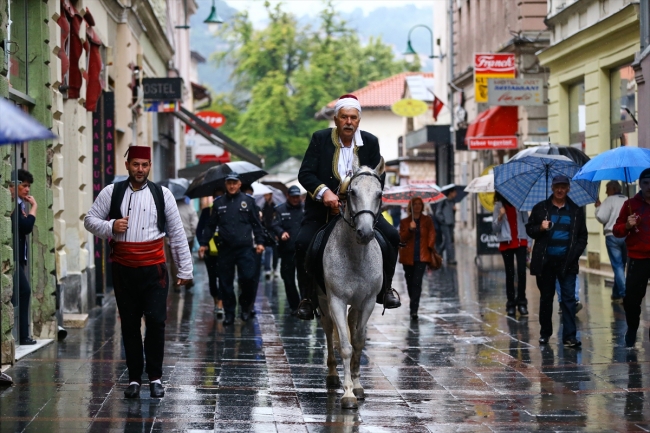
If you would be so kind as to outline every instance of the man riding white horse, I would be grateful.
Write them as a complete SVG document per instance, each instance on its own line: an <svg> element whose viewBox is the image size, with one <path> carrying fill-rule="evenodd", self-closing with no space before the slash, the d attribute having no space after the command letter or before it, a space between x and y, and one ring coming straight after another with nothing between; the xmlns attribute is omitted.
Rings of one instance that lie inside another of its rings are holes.
<svg viewBox="0 0 650 433"><path fill-rule="evenodd" d="M379 144L377 137L358 128L361 118L361 105L354 95L348 94L340 97L336 104L334 120L336 127L317 131L313 135L300 169L298 179L308 193L305 205L305 213L301 228L297 236L295 257L301 291L306 296L299 305L297 316L304 320L312 320L318 303L316 286L306 273L304 264L310 242L319 229L330 220L330 216L339 213L340 203L337 193L343 180L352 176L354 166L376 167L381 159ZM396 229L385 220L383 216L379 216L375 229L388 241L382 248L382 254L384 258L384 283L381 291L377 298L377 303L382 304L387 310L402 306L396 291L390 287L394 275L399 244L399 235Z"/></svg>

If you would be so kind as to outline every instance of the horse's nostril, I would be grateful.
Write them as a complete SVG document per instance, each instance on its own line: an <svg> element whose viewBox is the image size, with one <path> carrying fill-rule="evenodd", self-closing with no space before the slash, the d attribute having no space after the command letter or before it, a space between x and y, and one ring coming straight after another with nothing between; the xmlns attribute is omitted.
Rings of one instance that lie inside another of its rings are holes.
<svg viewBox="0 0 650 433"><path fill-rule="evenodd" d="M363 235L362 231L359 228L356 232L356 233L358 237L362 237Z"/></svg>

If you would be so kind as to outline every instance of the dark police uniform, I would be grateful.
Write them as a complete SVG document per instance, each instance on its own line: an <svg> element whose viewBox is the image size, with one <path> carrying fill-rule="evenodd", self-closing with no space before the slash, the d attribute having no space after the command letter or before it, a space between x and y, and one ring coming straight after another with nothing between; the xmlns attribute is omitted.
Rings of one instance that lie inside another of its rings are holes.
<svg viewBox="0 0 650 433"><path fill-rule="evenodd" d="M295 243L303 218L304 212L304 208L302 203L294 207L288 202L286 202L276 207L272 226L272 230L279 240L278 250L280 261L280 268L281 276L284 282L287 298L292 311L296 310L300 301L300 296L305 297L304 292L299 295L296 285L296 266L294 258L295 252ZM284 241L280 238L285 231L289 234L289 239Z"/></svg>
<svg viewBox="0 0 650 433"><path fill-rule="evenodd" d="M218 198L214 202L208 226L200 243L203 246L207 246L210 238L206 233L214 233L218 226L218 271L220 292L223 297L224 310L227 319L232 319L235 314L236 304L234 285L235 265L237 268L240 291L239 302L242 314L247 316L255 301L254 297L256 290L255 274L259 262L252 245L264 244L264 234L253 198L239 191L236 195L225 194Z"/></svg>

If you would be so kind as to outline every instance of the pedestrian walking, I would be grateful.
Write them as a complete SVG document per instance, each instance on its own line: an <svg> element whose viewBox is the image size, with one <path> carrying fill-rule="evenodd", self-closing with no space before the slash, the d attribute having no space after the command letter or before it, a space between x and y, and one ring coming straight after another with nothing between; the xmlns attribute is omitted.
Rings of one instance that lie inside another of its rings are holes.
<svg viewBox="0 0 650 433"><path fill-rule="evenodd" d="M526 262L528 247L528 236L526 232L526 224L528 220L528 213L524 211L519 211L499 193L495 191L492 227L499 243L499 249L504 261L506 276L506 293L507 297L506 312L508 316L515 316L518 309L520 316L528 316L526 292L526 275L527 271ZM517 289L515 293L515 258L516 260Z"/></svg>
<svg viewBox="0 0 650 433"><path fill-rule="evenodd" d="M410 312L411 320L417 321L419 305L422 289L423 276L428 265L432 264L432 252L435 247L436 234L432 218L423 213L424 204L421 198L413 197L406 212L410 215L400 221L400 241L404 246L400 248L399 261L403 266L407 288L410 300Z"/></svg>
<svg viewBox="0 0 650 433"><path fill-rule="evenodd" d="M242 183L238 174L233 172L225 177L226 194L215 200L207 227L200 242L200 253L204 255L207 249L211 238L209 234L218 229L218 270L220 290L222 296L225 313L223 324L227 326L234 323L237 301L234 288L235 268L237 272L240 292L239 300L240 310L240 316L243 321L248 321L255 301L256 285L255 277L260 263L259 256L264 250L264 234L254 199L250 196L241 192Z"/></svg>
<svg viewBox="0 0 650 433"><path fill-rule="evenodd" d="M279 240L278 250L280 261L280 271L284 284L287 298L292 315L296 315L301 296L298 291L296 284L295 243L304 215L304 207L301 198L301 192L299 187L294 185L288 189L286 202L276 207L272 228L272 232Z"/></svg>
<svg viewBox="0 0 650 433"><path fill-rule="evenodd" d="M184 197L176 200L177 206L187 241L190 252L191 253L193 249L198 222L198 216L193 206L186 201ZM168 256L169 265L171 270L172 281L175 292L180 292L180 286L176 285L178 270L173 260ZM192 278L185 286L185 290L189 290L195 285Z"/></svg>
<svg viewBox="0 0 650 433"><path fill-rule="evenodd" d="M447 199L439 203L436 207L435 217L440 227L440 233L443 237L439 252L442 256L445 252L446 254L447 265L456 265L454 237L455 221L455 211L456 213L455 199L458 191L454 188L448 190L443 192L447 197Z"/></svg>
<svg viewBox="0 0 650 433"><path fill-rule="evenodd" d="M640 192L630 199L626 200L613 227L613 234L618 238L625 238L629 261L625 286L625 296L623 302L626 315L627 329L625 340L627 347L634 347L636 340L636 334L640 323L641 305L646 293L646 289L650 275L650 167L641 172L639 179Z"/></svg>
<svg viewBox="0 0 650 433"><path fill-rule="evenodd" d="M273 193L268 193L264 195L264 204L261 210L262 214L262 224L269 234L265 243L265 249L263 257L265 274L266 279L271 279L276 273L279 260L278 249L278 240L271 235L276 205L273 200Z"/></svg>
<svg viewBox="0 0 650 433"><path fill-rule="evenodd" d="M217 318L222 318L224 314L222 296L219 289L218 276L218 252L217 243L218 232L208 233L204 233L207 227L211 211L214 205L214 200L212 205L203 209L200 214L196 232L199 240L206 236L209 240L207 250L199 250L199 258L203 258L208 275L208 284L209 290L214 302L214 313ZM223 195L223 190L217 188L213 194L215 199Z"/></svg>
<svg viewBox="0 0 650 433"><path fill-rule="evenodd" d="M582 343L576 339L576 311L575 288L576 279L579 269L579 259L587 244L588 233L583 208L576 205L568 196L570 189L570 179L564 175L557 175L551 180L552 195L534 206L526 226L527 234L535 241L530 264L531 275L535 275L540 294L539 320L541 325L539 344L547 344L553 332L552 325L553 300L555 293L555 281L559 280L562 296L561 302L562 306L563 344L568 347L579 348Z"/></svg>
<svg viewBox="0 0 650 433"><path fill-rule="evenodd" d="M620 192L622 191L621 184L617 181L609 181L606 186L606 191L607 197L601 204L600 200L596 201L595 216L598 221L603 225L607 251L615 278L611 299L613 303L621 304L626 293L625 282L625 270L627 263L627 249L624 237L620 238L613 235L613 227L627 198Z"/></svg>
<svg viewBox="0 0 650 433"><path fill-rule="evenodd" d="M151 148L144 146L131 146L127 152L126 169L129 175L127 180L109 185L102 190L85 217L84 227L95 236L105 239L110 238L114 291L120 317L130 384L124 393L126 398L135 398L139 396L144 365L141 319L144 314L146 326L144 350L151 397L160 398L165 394L161 381L164 350L168 279L165 258L163 236L168 235L173 258L178 268L177 285L186 285L192 278L192 261L183 227L173 194L167 189L147 180L151 167Z"/></svg>
<svg viewBox="0 0 650 433"><path fill-rule="evenodd" d="M32 233L35 223L38 206L36 200L29 193L34 180L31 173L23 169L18 169L17 174L17 182L12 182L9 187L12 199L15 202L17 194L18 208L11 213L12 231L16 224L16 217L18 220L18 233L13 233L14 236L18 236L19 245L18 250L18 265L17 269L19 290L18 299L12 296L12 303L14 306L18 305L19 310L19 341L20 345L33 345L37 343L30 335L29 328L29 315L31 292L31 286L26 271L27 262L28 242L27 236ZM29 204L30 208L27 210L25 203Z"/></svg>
<svg viewBox="0 0 650 433"><path fill-rule="evenodd" d="M360 103L355 96L347 94L340 97L335 106L334 122L336 127L318 131L313 134L299 171L299 181L309 193L305 205L305 215L296 240L296 263L301 291L307 294L307 298L302 299L297 316L304 320L312 320L318 304L316 285L307 276L304 266L304 262L309 244L318 231L329 219L331 212L338 213L340 203L336 192L345 178L351 177L355 166L377 167L381 160L379 142L376 136L359 129L362 112ZM385 259L388 255L390 260L384 260L384 285L377 299L377 303L383 304L386 309L398 308L401 304L398 295L391 286L396 264L399 244L399 232L380 215L375 227L384 237L389 245L382 252Z"/></svg>

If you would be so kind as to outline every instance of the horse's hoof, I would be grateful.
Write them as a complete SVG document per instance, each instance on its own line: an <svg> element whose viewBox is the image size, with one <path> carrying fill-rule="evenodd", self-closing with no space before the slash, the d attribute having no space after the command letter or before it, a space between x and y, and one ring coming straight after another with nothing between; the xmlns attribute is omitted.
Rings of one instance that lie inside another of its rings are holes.
<svg viewBox="0 0 650 433"><path fill-rule="evenodd" d="M353 394L355 395L358 400L364 400L365 398L365 393L363 388L354 388L353 390Z"/></svg>
<svg viewBox="0 0 650 433"><path fill-rule="evenodd" d="M342 397L341 400L341 408L344 409L358 409L357 398L353 397Z"/></svg>
<svg viewBox="0 0 650 433"><path fill-rule="evenodd" d="M326 381L326 385L327 389L337 389L341 387L341 384L339 376L327 376Z"/></svg>

